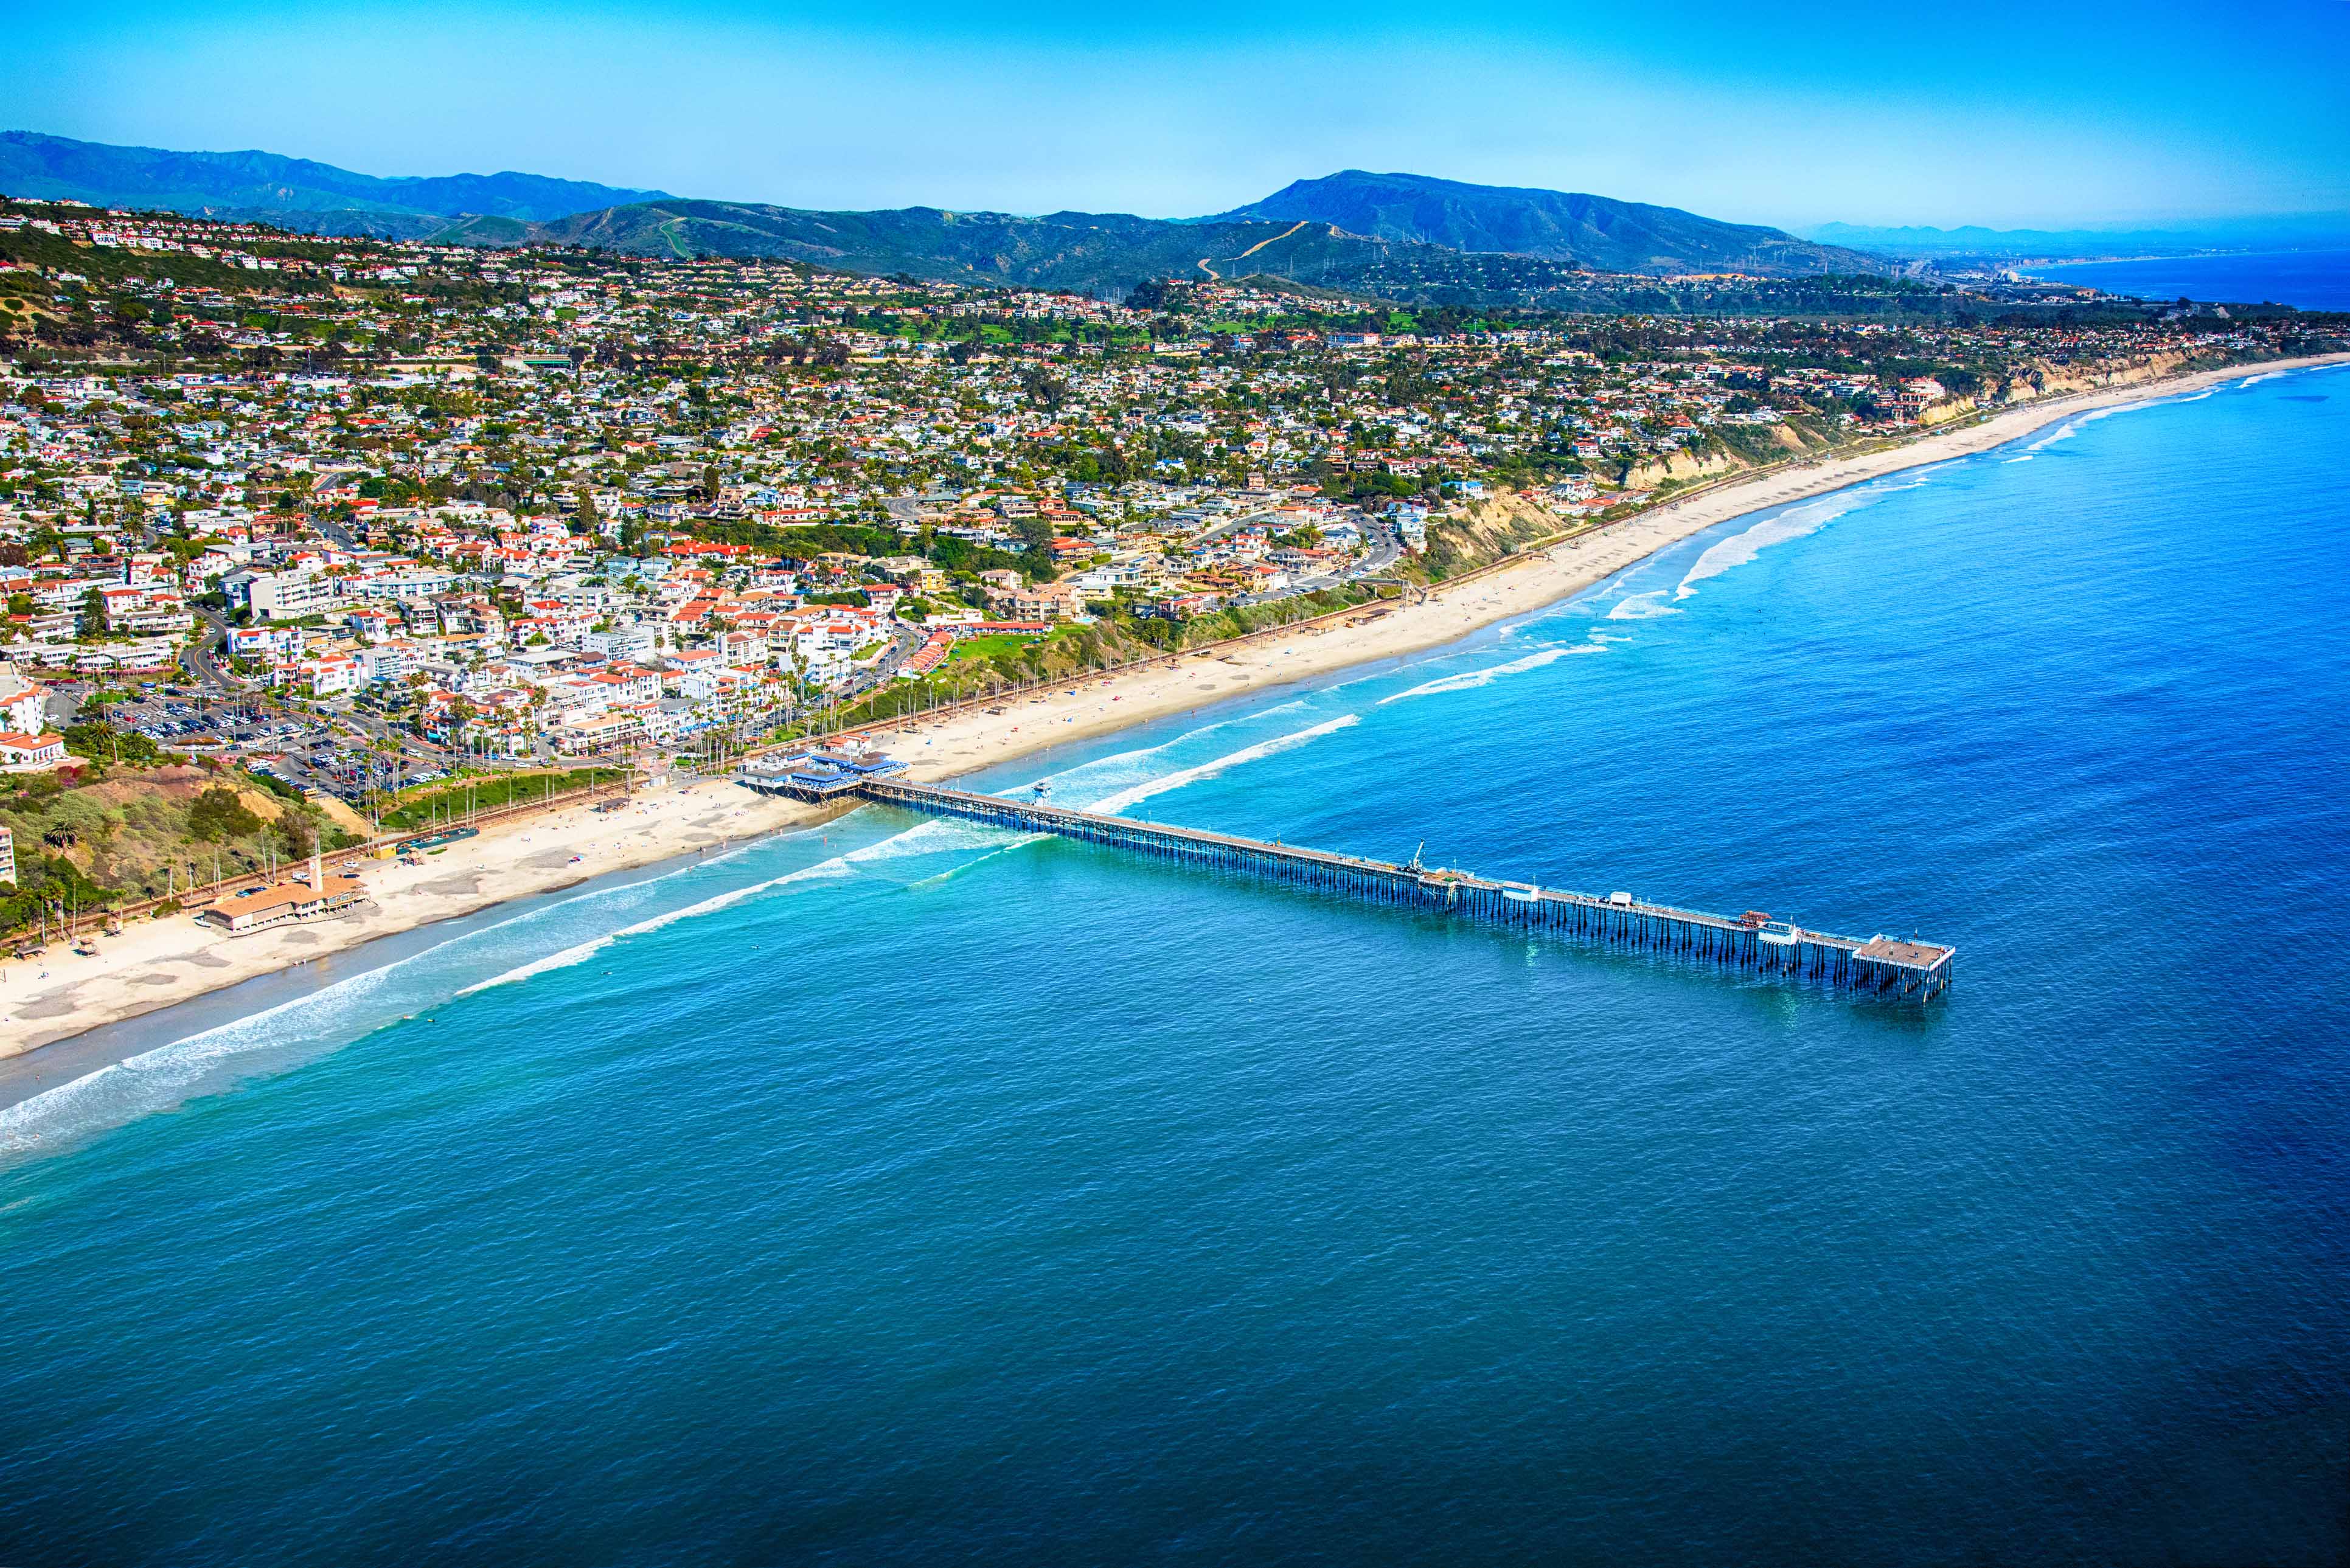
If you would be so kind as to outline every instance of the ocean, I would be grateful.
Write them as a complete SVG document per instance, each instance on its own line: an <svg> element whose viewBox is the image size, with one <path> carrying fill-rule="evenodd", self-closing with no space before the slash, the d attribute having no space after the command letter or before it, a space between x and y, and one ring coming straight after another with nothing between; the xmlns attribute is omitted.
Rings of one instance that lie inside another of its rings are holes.
<svg viewBox="0 0 2350 1568"><path fill-rule="evenodd" d="M0 1563L1358 1562L2309 1563L2350 1552L2350 992L2338 937L2350 882L2350 372L2271 374L2066 421L2003 448L1734 521L1552 609L1444 649L1199 711L993 771L976 782L1171 821L1566 887L1956 943L1956 989L1923 1009L1387 910L868 807L828 826L542 899L147 1023L155 1050L0 1113Z"/></svg>
<svg viewBox="0 0 2350 1568"><path fill-rule="evenodd" d="M2186 297L2202 301L2281 304L2315 311L2350 311L2350 249L2217 254L2035 266L2033 276L2159 301Z"/></svg>

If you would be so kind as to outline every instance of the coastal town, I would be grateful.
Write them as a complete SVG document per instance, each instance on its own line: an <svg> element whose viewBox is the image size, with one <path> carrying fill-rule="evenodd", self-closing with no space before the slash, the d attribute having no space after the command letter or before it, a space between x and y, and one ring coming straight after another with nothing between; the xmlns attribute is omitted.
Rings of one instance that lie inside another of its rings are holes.
<svg viewBox="0 0 2350 1568"><path fill-rule="evenodd" d="M2350 888L2350 0L2222 6L1331 5L1092 9L189 3L26 6L0 58L0 1568L1115 1564L2350 1566L2350 1010L2336 950Z"/></svg>
<svg viewBox="0 0 2350 1568"><path fill-rule="evenodd" d="M1023 690L1404 596L1552 542L1618 529L1713 483L1874 447L2007 405L2157 375L2325 349L2335 340L2290 312L2250 318L1981 283L1939 285L1932 313L1877 318L1556 317L1342 302L1255 278L1149 281L1118 299L853 275L783 264L316 238L166 214L8 202L0 215L0 581L8 659L0 827L14 835L18 895L0 914L16 933L132 900L154 901L481 808L646 770L709 769L757 746ZM172 809L126 796L145 777Z"/></svg>

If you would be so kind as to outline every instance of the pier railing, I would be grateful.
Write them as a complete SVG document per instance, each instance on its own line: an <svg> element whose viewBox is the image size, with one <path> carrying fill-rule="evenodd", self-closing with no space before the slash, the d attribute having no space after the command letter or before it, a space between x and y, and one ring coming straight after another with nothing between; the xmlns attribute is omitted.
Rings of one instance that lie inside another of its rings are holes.
<svg viewBox="0 0 2350 1568"><path fill-rule="evenodd" d="M1659 951L1744 971L1810 978L1846 990L1898 998L1931 999L1950 987L1955 950L1950 946L1878 937L1862 939L1813 931L1756 914L1732 918L1654 904L1617 893L1605 898L1486 878L1453 870L1390 863L1299 846L884 778L859 781L853 793L870 801L1021 832L1048 834L1344 896L1608 944Z"/></svg>

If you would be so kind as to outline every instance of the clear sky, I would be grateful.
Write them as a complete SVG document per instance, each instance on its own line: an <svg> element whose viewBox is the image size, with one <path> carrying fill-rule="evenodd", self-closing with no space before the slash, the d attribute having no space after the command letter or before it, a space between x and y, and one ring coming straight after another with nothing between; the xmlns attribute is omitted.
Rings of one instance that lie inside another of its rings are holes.
<svg viewBox="0 0 2350 1568"><path fill-rule="evenodd" d="M231 0L0 0L0 125L100 140L202 150L260 148L383 175L520 170L702 195L816 206L1118 210L1166 217L1222 211L1301 178L1353 167L1597 192L1790 227L1827 221L2049 226L2350 209L2350 0L1931 5L1686 1L1572 6L1494 0L1191 0L1178 5L783 5L720 0L354 4Z"/></svg>

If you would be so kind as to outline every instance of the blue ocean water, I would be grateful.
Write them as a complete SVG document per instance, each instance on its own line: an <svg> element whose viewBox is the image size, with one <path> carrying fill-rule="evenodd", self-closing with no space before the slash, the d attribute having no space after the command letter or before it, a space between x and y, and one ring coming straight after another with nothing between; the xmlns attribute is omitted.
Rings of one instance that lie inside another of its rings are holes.
<svg viewBox="0 0 2350 1568"><path fill-rule="evenodd" d="M2202 301L2282 304L2307 310L2350 311L2350 250L2323 250L2224 254L2071 264L2033 268L2035 276L2150 299L2169 300L2183 296Z"/></svg>
<svg viewBox="0 0 2350 1568"><path fill-rule="evenodd" d="M625 885L582 889L0 1113L0 1563L1274 1562L2314 1563L2350 1550L2350 1054L2339 932L2350 877L2350 373L2274 376L2066 423L2005 449L1738 521L1555 609L1442 651L1200 712L988 776L1150 816L1543 881L1957 942L1958 987L1928 1010L1565 946L874 810Z"/></svg>

